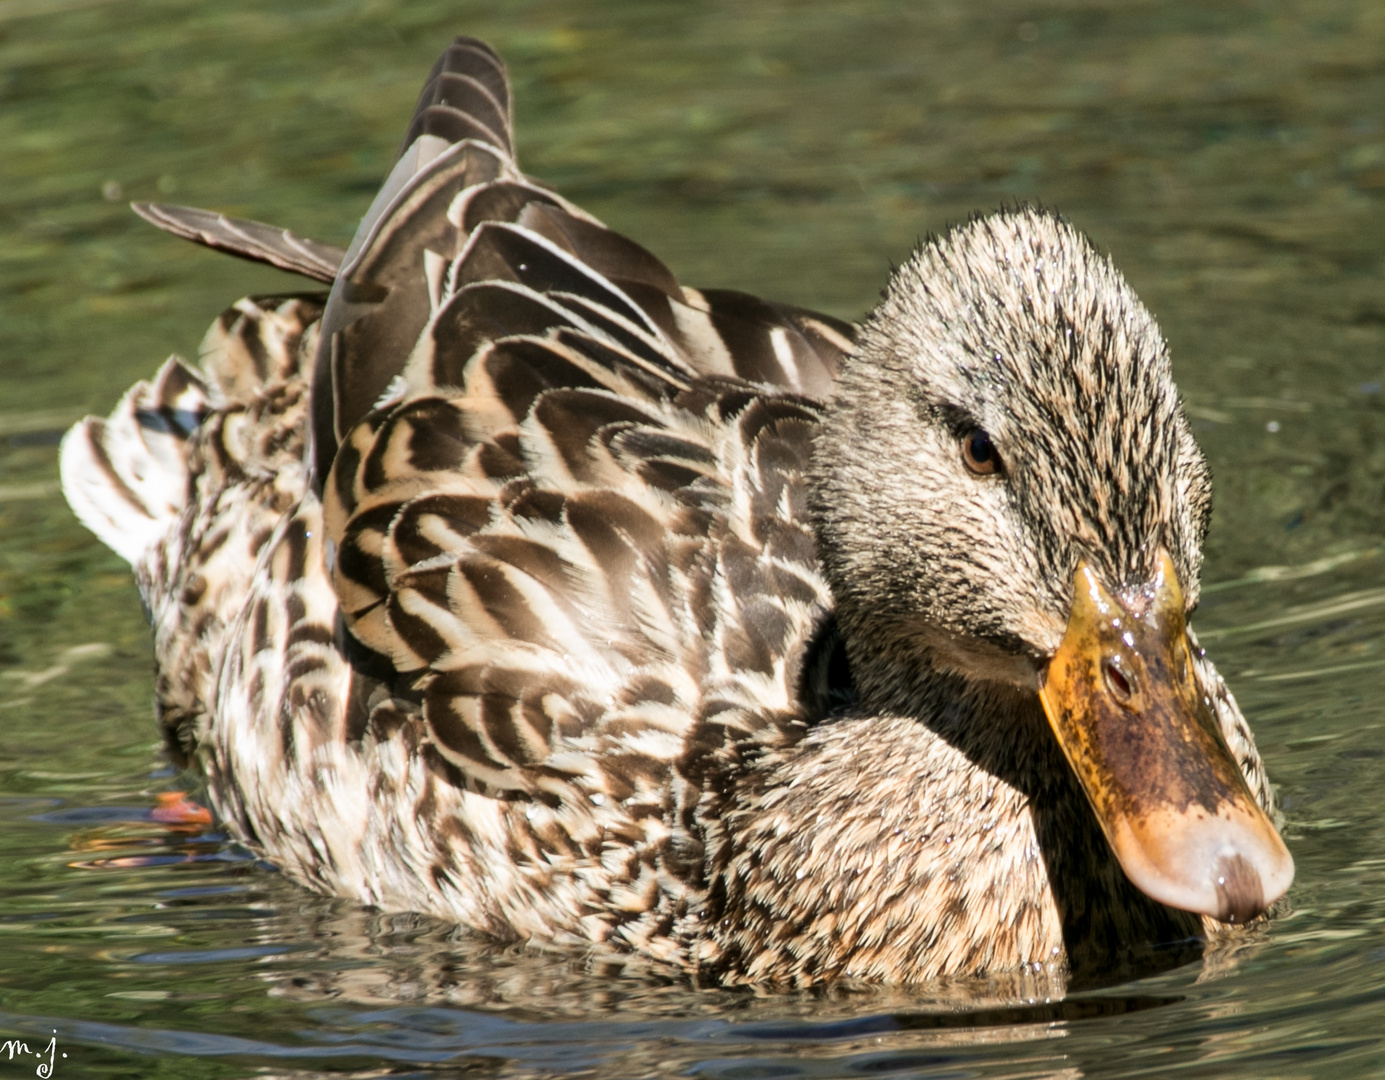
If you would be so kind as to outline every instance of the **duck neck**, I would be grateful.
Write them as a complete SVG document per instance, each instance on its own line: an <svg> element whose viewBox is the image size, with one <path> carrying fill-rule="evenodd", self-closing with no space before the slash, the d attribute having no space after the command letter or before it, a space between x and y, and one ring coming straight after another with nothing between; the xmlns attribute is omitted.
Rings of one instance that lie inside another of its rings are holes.
<svg viewBox="0 0 1385 1080"><path fill-rule="evenodd" d="M706 905L696 917L699 963L726 981L774 980L807 984L829 976L911 981L1005 969L1056 978L1109 972L1116 961L1161 966L1188 958L1163 948L1152 961L1147 945L1192 939L1198 919L1155 904L1131 887L1115 861L1031 690L1002 681L969 679L937 658L841 627L859 701L808 726L801 739L757 756L712 798L716 808L703 819L709 883Z"/></svg>
<svg viewBox="0 0 1385 1080"><path fill-rule="evenodd" d="M893 635L865 620L853 620L848 612L839 612L838 616L848 661L863 713L906 716L919 722L989 772L1000 777L1021 776L1045 781L1050 770L1035 765L1052 766L1063 786L1068 783L1067 770L1038 700L1036 678L1031 686L1021 681L1026 673L1022 666L982 662L964 674L956 654L931 647L928 634Z"/></svg>

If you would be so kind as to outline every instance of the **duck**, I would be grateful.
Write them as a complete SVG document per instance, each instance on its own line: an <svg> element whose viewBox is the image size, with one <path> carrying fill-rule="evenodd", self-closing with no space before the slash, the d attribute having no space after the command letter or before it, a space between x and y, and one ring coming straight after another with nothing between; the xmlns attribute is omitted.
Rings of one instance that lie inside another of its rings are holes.
<svg viewBox="0 0 1385 1080"><path fill-rule="evenodd" d="M976 216L920 243L859 325L737 291L685 287L659 259L518 168L506 65L485 42L458 36L426 79L397 161L347 249L204 209L136 203L137 212L172 234L309 279L326 290L242 299L213 322L196 366L174 356L104 417L78 422L61 445L62 488L77 517L131 565L154 632L158 717L173 759L200 770L214 814L235 839L306 887L386 911L419 912L506 942L636 960L708 985L809 986L841 979L902 984L1033 971L1080 979L1174 964L1264 921L1294 877L1263 763L1244 715L1191 629L1211 505L1210 471L1183 411L1158 325L1108 258L1057 213L1023 204Z"/></svg>

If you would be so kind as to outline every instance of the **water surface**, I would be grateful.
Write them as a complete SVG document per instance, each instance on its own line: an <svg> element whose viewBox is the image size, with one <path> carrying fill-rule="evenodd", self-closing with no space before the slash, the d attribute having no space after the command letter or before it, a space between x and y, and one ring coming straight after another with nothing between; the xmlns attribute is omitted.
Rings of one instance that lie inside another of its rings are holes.
<svg viewBox="0 0 1385 1080"><path fill-rule="evenodd" d="M56 1038L54 1076L571 1075L720 1077L1365 1077L1385 1072L1385 837L1377 797L1385 769L1385 351L1385 10L1372 0L1239 3L708 2L296 3L190 0L0 0L0 1031L40 1049ZM511 62L523 164L664 257L688 283L738 287L856 318L919 236L999 203L1035 199L1063 211L1113 257L1158 317L1218 486L1198 628L1253 723L1281 797L1298 872L1290 912L1238 953L1062 1002L998 1008L949 986L906 992L843 987L817 995L712 992L588 971L572 959L496 949L424 919L383 915L302 891L204 825L163 821L157 794L189 787L162 759L152 718L150 640L128 570L73 520L57 493L56 438L73 419L109 407L172 349L190 357L217 311L242 293L302 288L302 282L161 237L127 212L129 198L205 204L344 244L390 163L423 74L453 32L486 36ZM7 1060L0 1049L0 1077L32 1075L38 1058Z"/></svg>

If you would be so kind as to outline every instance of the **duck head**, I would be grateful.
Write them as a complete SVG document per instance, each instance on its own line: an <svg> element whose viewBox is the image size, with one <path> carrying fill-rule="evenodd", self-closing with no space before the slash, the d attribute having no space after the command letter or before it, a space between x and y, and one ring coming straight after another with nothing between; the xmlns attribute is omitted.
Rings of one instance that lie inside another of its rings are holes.
<svg viewBox="0 0 1385 1080"><path fill-rule="evenodd" d="M961 684L993 697L1038 695L1051 730L1121 866L1134 885L1163 904L1233 923L1256 917L1288 888L1294 862L1228 748L1209 695L1199 682L1186 620L1198 601L1202 550L1210 512L1210 473L1180 407L1166 348L1155 322L1108 259L1059 217L1024 207L970 222L923 246L896 274L861 334L815 447L811 509L848 656L865 706L929 716L931 683Z"/></svg>

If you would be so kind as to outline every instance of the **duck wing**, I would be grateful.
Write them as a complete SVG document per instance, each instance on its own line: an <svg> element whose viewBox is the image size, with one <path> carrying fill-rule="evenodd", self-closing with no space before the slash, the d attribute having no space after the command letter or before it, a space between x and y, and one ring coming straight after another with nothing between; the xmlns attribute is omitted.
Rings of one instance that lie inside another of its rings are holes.
<svg viewBox="0 0 1385 1080"><path fill-rule="evenodd" d="M425 91L410 143L353 245L329 300L314 387L314 428L330 569L360 681L355 701L415 702L433 745L474 790L524 792L568 808L570 826L602 804L625 807L601 828L635 828L631 814L667 813L675 768L684 781L747 737L779 738L800 726L798 659L830 609L803 508L803 482L813 433L852 329L839 321L735 292L686 290L654 255L518 172L494 111L482 127L463 125ZM499 62L469 39L457 39L432 79L468 73L498 103ZM445 122L458 141L433 144Z"/></svg>
<svg viewBox="0 0 1385 1080"><path fill-rule="evenodd" d="M295 877L390 908L434 911L499 933L673 944L672 922L702 888L717 815L696 810L743 754L794 740L805 730L804 666L831 615L804 509L802 480L819 415L853 331L834 319L734 292L686 289L658 258L520 172L513 156L505 69L485 45L463 37L450 46L422 94L405 148L334 275L329 298L240 305L217 325L204 352L204 419L181 445L180 504L159 510L163 538L137 559L159 639L161 708L180 750L203 761L219 814ZM282 234L192 214L184 229L263 260Z"/></svg>
<svg viewBox="0 0 1385 1080"><path fill-rule="evenodd" d="M368 412L403 366L440 302L443 271L474 241L483 248L468 265L476 277L495 276L547 290L566 274L592 272L606 284L597 303L649 335L675 385L698 375L734 376L822 397L830 396L841 355L851 347L852 327L831 317L731 290L697 290L683 287L657 257L521 173L515 158L510 88L504 64L490 47L475 38L457 37L439 58L420 95L400 155L347 250L271 225L192 207L138 201L131 208L157 228L207 247L333 285L313 382L314 472L320 485L343 433ZM489 224L512 226L508 233L480 229Z"/></svg>
<svg viewBox="0 0 1385 1080"><path fill-rule="evenodd" d="M840 321L728 291L702 293L683 289L661 260L522 173L514 157L508 78L502 61L485 43L459 36L443 54L421 93L400 157L357 231L328 302L313 389L315 465L319 485L344 434L371 409L404 366L446 298L456 303L449 324L463 337L445 350L454 369L432 373L436 385L456 385L457 365L486 330L462 312L482 308L485 326L538 318L532 294L573 294L582 317L625 341L675 387L698 375L738 376L821 396L829 395L840 353L850 347L851 328ZM496 281L497 289L455 300L463 285L478 285ZM447 280L463 264L467 281Z"/></svg>

